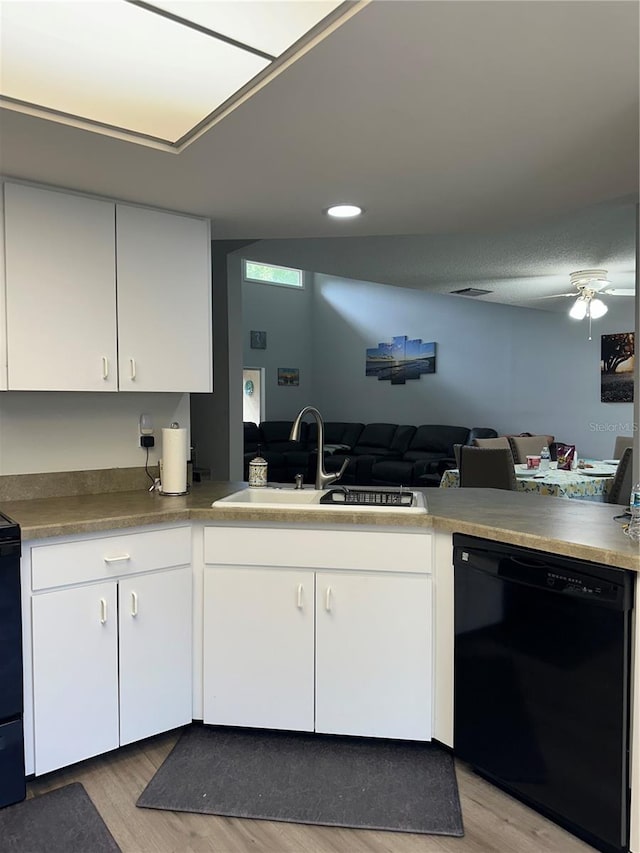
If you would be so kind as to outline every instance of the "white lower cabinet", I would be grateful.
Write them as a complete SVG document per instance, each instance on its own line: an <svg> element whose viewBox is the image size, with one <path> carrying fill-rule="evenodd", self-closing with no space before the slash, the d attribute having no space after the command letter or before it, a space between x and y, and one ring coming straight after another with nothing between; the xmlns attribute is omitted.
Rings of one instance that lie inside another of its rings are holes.
<svg viewBox="0 0 640 853"><path fill-rule="evenodd" d="M205 665L204 694L204 721L215 724L290 730L314 731L314 581L313 572L243 568L216 568L207 568L205 575L204 631Z"/></svg>
<svg viewBox="0 0 640 853"><path fill-rule="evenodd" d="M33 595L31 601L35 773L39 775L141 739L192 721L192 584L189 527L35 547L31 549ZM81 567L88 582L80 586L76 577Z"/></svg>
<svg viewBox="0 0 640 853"><path fill-rule="evenodd" d="M415 575L404 576L379 573L339 573L317 572L316 580L316 732L417 740L431 739L432 630L431 609L431 580L429 576Z"/></svg>
<svg viewBox="0 0 640 853"><path fill-rule="evenodd" d="M32 598L32 613L34 685L35 769L40 774L115 748L119 743L118 720L118 666L116 584L108 582L89 586L46 593Z"/></svg>
<svg viewBox="0 0 640 853"><path fill-rule="evenodd" d="M192 721L192 672L191 667L192 625L191 568L187 566L181 569L124 579L119 582L119 672L120 744L124 745L185 724Z"/></svg>
<svg viewBox="0 0 640 853"><path fill-rule="evenodd" d="M432 607L430 565L430 535L354 532L360 547L347 554L336 548L347 531L298 531L231 528L206 528L205 533L204 620L204 723L429 741L432 728ZM323 560L333 571L312 568ZM395 568L387 561L391 552L394 558Z"/></svg>

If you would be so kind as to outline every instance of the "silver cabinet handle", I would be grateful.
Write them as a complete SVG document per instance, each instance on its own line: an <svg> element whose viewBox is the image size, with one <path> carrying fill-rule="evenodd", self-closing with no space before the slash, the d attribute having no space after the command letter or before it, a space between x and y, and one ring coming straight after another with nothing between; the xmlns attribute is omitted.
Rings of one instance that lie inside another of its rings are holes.
<svg viewBox="0 0 640 853"><path fill-rule="evenodd" d="M104 625L107 621L107 602L105 598L100 598L100 623Z"/></svg>
<svg viewBox="0 0 640 853"><path fill-rule="evenodd" d="M131 616L135 618L138 614L138 598L136 592L132 590L131 595Z"/></svg>
<svg viewBox="0 0 640 853"><path fill-rule="evenodd" d="M331 605L332 589L329 585L326 590L325 599L325 610L330 613L331 610Z"/></svg>
<svg viewBox="0 0 640 853"><path fill-rule="evenodd" d="M130 378L132 381L136 379L136 365L134 357L129 359L130 365Z"/></svg>
<svg viewBox="0 0 640 853"><path fill-rule="evenodd" d="M302 610L303 604L303 584L299 584L297 588L297 607Z"/></svg>
<svg viewBox="0 0 640 853"><path fill-rule="evenodd" d="M108 359L105 355L102 358L102 376L103 380L107 379L109 375L109 366Z"/></svg>

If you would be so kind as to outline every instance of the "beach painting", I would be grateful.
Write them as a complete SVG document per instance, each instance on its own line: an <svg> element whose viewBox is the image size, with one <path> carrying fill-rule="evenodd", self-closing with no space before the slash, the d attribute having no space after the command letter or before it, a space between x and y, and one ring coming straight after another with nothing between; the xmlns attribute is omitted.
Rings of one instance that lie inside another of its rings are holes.
<svg viewBox="0 0 640 853"><path fill-rule="evenodd" d="M366 376L376 377L378 380L389 381L393 384L405 384L406 380L419 379L422 374L436 373L436 342L424 342L420 339L410 339L406 336L396 336L389 342L380 342L376 347L366 348Z"/></svg>

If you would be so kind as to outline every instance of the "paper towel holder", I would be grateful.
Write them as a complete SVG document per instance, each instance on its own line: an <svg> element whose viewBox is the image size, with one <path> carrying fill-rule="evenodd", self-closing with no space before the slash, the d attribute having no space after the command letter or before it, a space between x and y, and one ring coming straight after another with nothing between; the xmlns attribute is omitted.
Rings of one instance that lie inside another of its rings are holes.
<svg viewBox="0 0 640 853"><path fill-rule="evenodd" d="M163 461L161 457L159 460L159 475L160 483L159 494L165 496L180 496L188 494L189 490L188 481L186 474L188 464L185 460L185 490L181 491L171 491L171 492L163 490L162 484L163 474ZM170 424L170 429L179 429L180 425L176 420Z"/></svg>

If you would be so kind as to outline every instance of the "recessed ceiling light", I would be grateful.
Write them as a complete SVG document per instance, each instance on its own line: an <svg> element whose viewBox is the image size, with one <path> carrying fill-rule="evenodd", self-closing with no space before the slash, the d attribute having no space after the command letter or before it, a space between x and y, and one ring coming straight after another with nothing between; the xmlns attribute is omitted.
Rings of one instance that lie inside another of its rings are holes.
<svg viewBox="0 0 640 853"><path fill-rule="evenodd" d="M334 205L325 210L325 213L330 216L336 218L352 218L360 215L365 211L359 206L351 204L337 204L339 205Z"/></svg>

